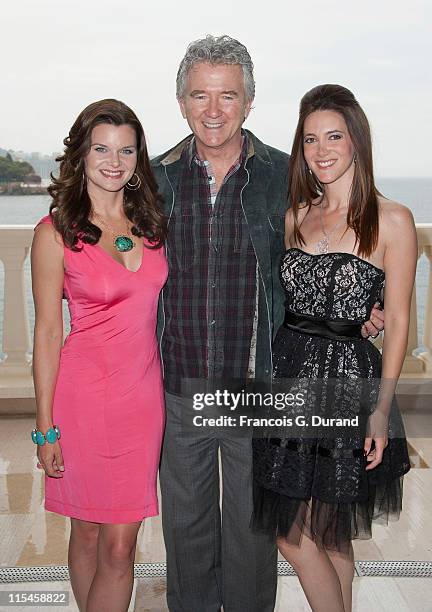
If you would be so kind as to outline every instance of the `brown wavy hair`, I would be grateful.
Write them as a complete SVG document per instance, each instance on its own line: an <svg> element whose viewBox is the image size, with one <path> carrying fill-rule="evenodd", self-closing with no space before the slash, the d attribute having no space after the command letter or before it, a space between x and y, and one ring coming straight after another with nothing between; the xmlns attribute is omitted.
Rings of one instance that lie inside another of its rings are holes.
<svg viewBox="0 0 432 612"><path fill-rule="evenodd" d="M90 150L92 129L101 124L108 124L117 126L128 125L135 131L137 143L137 163L135 171L142 181L140 187L133 191L125 188L124 212L132 224L132 232L135 236L147 238L152 244L151 248L160 248L166 239L166 222L161 206L162 202L150 164L143 127L135 114L126 104L114 99L106 99L90 104L80 113L63 142L65 146L64 153L56 159L60 164L58 179L51 174L52 181L47 190L52 198L50 213L55 228L61 235L65 245L73 250L80 250L77 246L78 240L94 245L98 242L102 233L99 227L89 221L92 205L87 190L84 169L84 159Z"/></svg>
<svg viewBox="0 0 432 612"><path fill-rule="evenodd" d="M299 119L294 138L289 169L289 190L294 220L294 239L297 244L304 246L305 242L298 222L299 210L306 206L310 209L317 197L322 196L325 188L308 169L304 156L303 146L304 124L307 117L315 111L326 110L335 111L344 117L354 148L355 156L354 176L351 188L347 218L347 226L354 231L359 255L367 257L374 251L378 243L379 227L379 213L378 196L382 194L375 188L373 169L371 132L367 117L354 96L347 88L333 84L324 84L313 88L302 97L300 104Z"/></svg>

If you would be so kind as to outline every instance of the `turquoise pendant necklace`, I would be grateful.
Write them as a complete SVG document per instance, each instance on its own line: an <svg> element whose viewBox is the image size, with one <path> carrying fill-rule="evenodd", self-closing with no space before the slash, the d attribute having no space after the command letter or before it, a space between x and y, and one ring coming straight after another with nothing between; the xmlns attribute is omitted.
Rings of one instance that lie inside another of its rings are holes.
<svg viewBox="0 0 432 612"><path fill-rule="evenodd" d="M126 221L126 231L127 235L121 234L116 233L113 229L100 215L93 211L93 215L110 232L113 238L113 244L116 250L120 252L127 252L133 249L136 243L133 241L128 223Z"/></svg>
<svg viewBox="0 0 432 612"><path fill-rule="evenodd" d="M117 235L114 239L114 245L116 249L120 252L126 252L132 250L132 249L135 245L133 241L129 236L121 235Z"/></svg>

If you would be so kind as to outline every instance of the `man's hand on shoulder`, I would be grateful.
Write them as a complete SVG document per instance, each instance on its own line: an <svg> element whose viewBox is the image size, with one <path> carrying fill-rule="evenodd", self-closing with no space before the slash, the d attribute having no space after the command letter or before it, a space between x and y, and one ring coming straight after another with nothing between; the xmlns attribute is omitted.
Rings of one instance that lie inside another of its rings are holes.
<svg viewBox="0 0 432 612"><path fill-rule="evenodd" d="M361 332L364 338L370 338L368 337L376 338L379 334L384 328L384 310L380 308L380 303L376 302L371 312L370 319L363 324Z"/></svg>

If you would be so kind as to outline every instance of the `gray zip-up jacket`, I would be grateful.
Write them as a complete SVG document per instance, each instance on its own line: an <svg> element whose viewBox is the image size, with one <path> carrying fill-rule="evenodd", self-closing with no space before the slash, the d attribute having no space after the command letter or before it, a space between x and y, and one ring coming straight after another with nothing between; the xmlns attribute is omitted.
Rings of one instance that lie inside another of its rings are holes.
<svg viewBox="0 0 432 612"><path fill-rule="evenodd" d="M276 332L283 320L284 309L283 305L284 299L279 276L280 259L284 251L284 223L285 213L288 206L288 171L289 155L263 143L250 132L246 130L253 148L253 153L246 162L246 168L249 173L249 180L242 193L242 207L246 220L258 265L259 279L259 296L255 377L259 380L270 380L272 373L272 341ZM176 203L177 189L182 170L182 153L184 148L190 142L191 134L169 151L151 160L152 167L164 202L164 210L169 222ZM164 329L165 313L162 291L158 314L158 334L161 339Z"/></svg>

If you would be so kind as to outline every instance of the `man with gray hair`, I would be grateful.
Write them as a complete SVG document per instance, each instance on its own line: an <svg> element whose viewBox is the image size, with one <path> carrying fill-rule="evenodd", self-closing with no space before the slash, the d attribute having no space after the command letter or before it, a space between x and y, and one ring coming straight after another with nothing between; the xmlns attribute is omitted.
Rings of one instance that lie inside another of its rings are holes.
<svg viewBox="0 0 432 612"><path fill-rule="evenodd" d="M223 606L226 612L269 612L274 609L276 586L276 546L267 537L252 533L249 527L252 511L252 447L250 437L227 437L204 431L192 437L183 435L181 418L188 401L182 394L182 383L186 379L219 380L252 378L269 381L272 371L271 340L283 317L283 298L278 276L279 259L283 250L284 217L287 206L287 154L265 145L242 126L250 111L255 92L252 61L245 46L229 36L208 37L190 44L180 65L177 77L177 96L181 111L192 131L191 135L151 162L164 200L169 226L167 249L170 272L161 300L160 318L161 350L165 378L167 420L161 465L162 517L167 556L167 601L171 612L215 612ZM222 464L222 507L220 512L219 452Z"/></svg>
<svg viewBox="0 0 432 612"><path fill-rule="evenodd" d="M182 417L191 405L182 392L186 380L221 381L228 379L270 381L272 373L272 339L283 319L283 295L279 277L279 265L284 246L284 219L287 206L288 175L288 155L264 144L242 126L250 111L255 92L252 61L245 46L229 36L209 36L190 44L180 65L177 76L177 96L181 111L193 132L172 149L151 162L164 200L169 226L167 249L170 273L162 295L159 324L166 393L167 422L161 464L162 517L167 556L167 600L171 612L215 612L223 606L225 612L271 612L274 608L276 589L276 546L266 537L253 534L249 528L252 511L252 446L250 438L224 436L206 429L192 437L184 435ZM365 325L364 335L377 333L382 327L382 316L374 309L374 326L369 320ZM222 460L222 517L220 510L219 452Z"/></svg>

